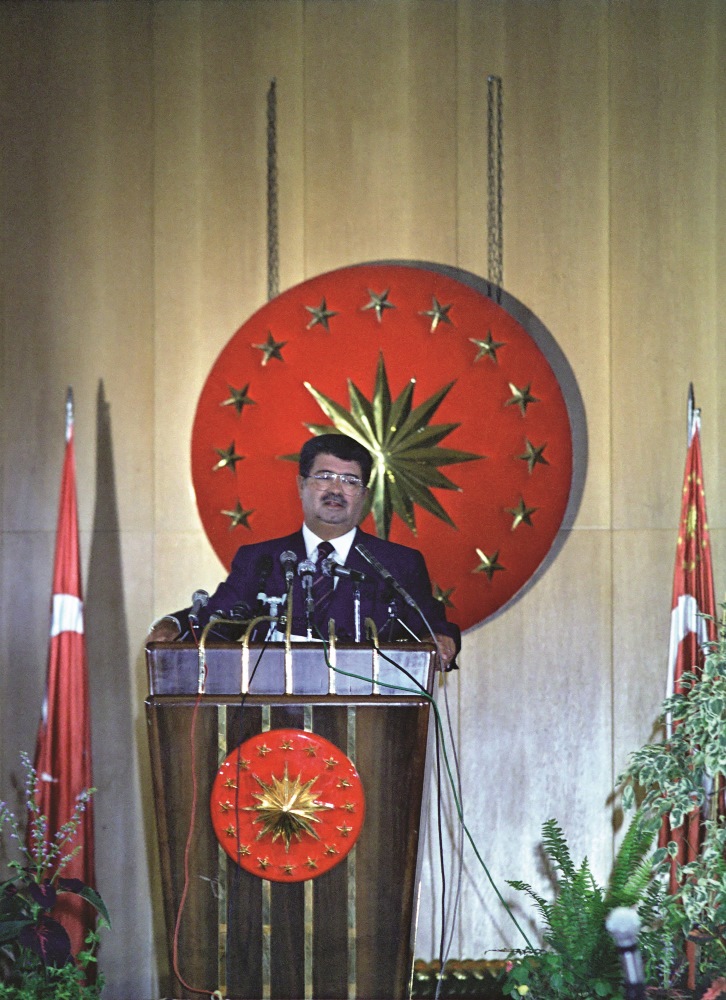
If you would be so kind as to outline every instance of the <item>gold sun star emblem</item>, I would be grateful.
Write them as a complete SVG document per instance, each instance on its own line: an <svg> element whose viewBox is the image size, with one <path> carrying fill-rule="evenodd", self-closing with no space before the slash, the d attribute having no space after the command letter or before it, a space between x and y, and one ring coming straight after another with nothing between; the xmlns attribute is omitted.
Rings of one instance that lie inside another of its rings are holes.
<svg viewBox="0 0 726 1000"><path fill-rule="evenodd" d="M431 489L459 491L459 487L441 472L440 467L481 459L481 455L438 446L440 442L460 425L456 423L433 425L430 420L455 383L450 381L418 406L413 407L414 379L410 380L396 399L392 399L384 359L381 353L378 363L373 394L370 401L349 379L350 411L317 390L308 382L303 383L334 426L306 425L315 434L337 432L348 435L368 449L374 460L363 517L372 512L378 537L389 538L393 515L397 514L415 534L415 504L452 527L457 527Z"/></svg>
<svg viewBox="0 0 726 1000"><path fill-rule="evenodd" d="M262 790L258 793L252 793L254 798L258 800L256 805L245 807L245 811L256 812L258 817L253 821L262 825L257 841L267 834L271 834L273 843L280 837L283 841L287 852L294 837L299 842L304 832L313 838L319 839L313 824L321 822L316 813L334 808L331 804L319 801L312 788L318 777L302 783L300 775L294 779L290 779L286 763L282 779L272 776L269 784L255 775L255 779Z"/></svg>

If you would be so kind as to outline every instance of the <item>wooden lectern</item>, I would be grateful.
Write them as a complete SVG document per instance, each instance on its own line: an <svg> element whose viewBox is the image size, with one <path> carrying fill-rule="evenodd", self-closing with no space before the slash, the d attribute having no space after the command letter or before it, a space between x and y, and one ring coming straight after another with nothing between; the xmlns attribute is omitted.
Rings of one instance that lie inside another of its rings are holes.
<svg viewBox="0 0 726 1000"><path fill-rule="evenodd" d="M197 646L178 643L151 643L147 648L150 693L146 702L168 943L176 997L193 997L191 990L220 991L223 997L280 1000L363 998L391 1000L409 995L412 960L412 931L430 710L434 671L434 646L427 644L336 645L326 662L321 644L304 642L285 645L208 644L200 657ZM327 739L354 763L365 792L365 819L356 845L342 861L319 876L292 883L275 882L242 869L221 848L210 819L210 793L221 762L245 740L278 729L303 730Z"/></svg>

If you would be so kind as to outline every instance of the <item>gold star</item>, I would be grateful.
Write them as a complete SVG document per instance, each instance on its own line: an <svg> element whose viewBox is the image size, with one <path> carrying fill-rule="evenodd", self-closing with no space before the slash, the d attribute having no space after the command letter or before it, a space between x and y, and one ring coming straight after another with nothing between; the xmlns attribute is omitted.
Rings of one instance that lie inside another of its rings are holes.
<svg viewBox="0 0 726 1000"><path fill-rule="evenodd" d="M238 855L244 856L248 856L251 854L251 850L249 846L240 844L237 851Z"/></svg>
<svg viewBox="0 0 726 1000"><path fill-rule="evenodd" d="M268 331L267 339L264 344L252 344L253 347L262 351L263 355L261 363L263 367L273 358L282 361L284 360L281 352L283 347L285 347L287 342L278 342L273 339L271 332Z"/></svg>
<svg viewBox="0 0 726 1000"><path fill-rule="evenodd" d="M268 857L260 858L258 856L257 861L260 869L265 870L269 867L271 863Z"/></svg>
<svg viewBox="0 0 726 1000"><path fill-rule="evenodd" d="M503 346L505 346L505 342L498 342L494 341L489 330L485 340L480 340L473 338L468 338L478 349L478 353L474 360L475 362L484 357L490 357L494 363L498 363L497 354L497 350Z"/></svg>
<svg viewBox="0 0 726 1000"><path fill-rule="evenodd" d="M342 807L346 812L351 813L355 812L355 803L351 802L346 802Z"/></svg>
<svg viewBox="0 0 726 1000"><path fill-rule="evenodd" d="M482 562L471 572L476 573L480 572L486 574L490 581L496 571L504 571L505 567L498 562L499 551L494 552L492 556L487 556L481 549L477 548L476 552Z"/></svg>
<svg viewBox="0 0 726 1000"><path fill-rule="evenodd" d="M453 326L451 319L447 316L452 307L452 304L444 306L439 303L436 297L432 297L432 309L419 314L426 315L432 318L430 330L431 334L436 331L439 322L443 322Z"/></svg>
<svg viewBox="0 0 726 1000"><path fill-rule="evenodd" d="M339 313L327 309L326 301L324 297L319 307L315 307L305 306L306 309L313 317L306 328L309 329L318 324L322 325L328 333L329 331L329 319Z"/></svg>
<svg viewBox="0 0 726 1000"><path fill-rule="evenodd" d="M263 744L257 749L258 756L263 757L263 758L272 751L271 748L264 744Z"/></svg>
<svg viewBox="0 0 726 1000"><path fill-rule="evenodd" d="M535 446L526 438L525 453L516 457L519 459L527 462L528 470L531 475L536 464L540 464L549 465L548 461L543 456L543 452L547 445Z"/></svg>
<svg viewBox="0 0 726 1000"><path fill-rule="evenodd" d="M531 515L539 508L528 508L525 503L524 498L520 497L519 504L514 508L507 508L506 511L514 516L514 518L511 530L513 531L522 523L532 526Z"/></svg>
<svg viewBox="0 0 726 1000"><path fill-rule="evenodd" d="M527 406L540 400L530 394L531 382L522 388L519 388L512 383L509 383L509 387L513 394L512 397L505 402L505 406L514 405L518 405L523 416L526 414Z"/></svg>
<svg viewBox="0 0 726 1000"><path fill-rule="evenodd" d="M233 806L231 802L227 801L219 803L220 808L223 813L227 813Z"/></svg>
<svg viewBox="0 0 726 1000"><path fill-rule="evenodd" d="M336 846L332 844L326 845L325 850L325 854L330 855L335 855L339 853L339 852Z"/></svg>
<svg viewBox="0 0 726 1000"><path fill-rule="evenodd" d="M433 593L434 598L443 604L446 608L454 608L455 606L449 598L455 589L454 587L447 589L442 589L438 584L434 584Z"/></svg>
<svg viewBox="0 0 726 1000"><path fill-rule="evenodd" d="M281 742L280 749L284 751L289 751L293 750L293 744L291 740L287 739Z"/></svg>
<svg viewBox="0 0 726 1000"><path fill-rule="evenodd" d="M228 449L222 449L214 448L216 454L220 456L220 460L213 466L213 471L216 471L227 466L234 473L237 462L245 458L235 452L235 444L233 440Z"/></svg>
<svg viewBox="0 0 726 1000"><path fill-rule="evenodd" d="M304 748L307 756L312 757L317 756L317 750L313 745L308 745Z"/></svg>
<svg viewBox="0 0 726 1000"><path fill-rule="evenodd" d="M239 757L237 764L238 769L243 770L249 770L250 760L243 757Z"/></svg>
<svg viewBox="0 0 726 1000"><path fill-rule="evenodd" d="M236 389L229 385L230 397L222 402L220 406L234 405L238 415L241 414L243 407L247 405L255 405L255 401L248 396L249 382L241 389Z"/></svg>
<svg viewBox="0 0 726 1000"><path fill-rule="evenodd" d="M291 876L297 866L290 863L287 863L279 867L284 873Z"/></svg>
<svg viewBox="0 0 726 1000"><path fill-rule="evenodd" d="M228 777L224 783L224 787L235 789L237 788L237 785L232 777Z"/></svg>
<svg viewBox="0 0 726 1000"><path fill-rule="evenodd" d="M347 838L350 833L351 833L353 828L344 823L342 826L335 828L340 832L341 836Z"/></svg>
<svg viewBox="0 0 726 1000"><path fill-rule="evenodd" d="M327 769L332 769L337 766L339 762L333 757L325 759L324 763L325 763Z"/></svg>
<svg viewBox="0 0 726 1000"><path fill-rule="evenodd" d="M338 782L337 787L340 788L349 788L352 784L350 780L344 777Z"/></svg>
<svg viewBox="0 0 726 1000"><path fill-rule="evenodd" d="M229 837L236 837L236 829L234 825L229 825L225 830L226 835Z"/></svg>
<svg viewBox="0 0 726 1000"><path fill-rule="evenodd" d="M242 525L249 530L251 530L248 520L250 515L255 512L255 509L244 509L238 499L237 501L234 510L222 510L221 513L230 518L230 530Z"/></svg>
<svg viewBox="0 0 726 1000"><path fill-rule="evenodd" d="M379 324L382 320L383 312L387 309L393 309L397 308L392 303L388 302L389 289L387 289L379 295L373 292L369 288L368 292L370 299L369 303L362 307L363 312L374 308Z"/></svg>
<svg viewBox="0 0 726 1000"><path fill-rule="evenodd" d="M308 857L305 863L305 866L312 870L317 869L318 865L317 860L314 859L308 856Z"/></svg>
<svg viewBox="0 0 726 1000"><path fill-rule="evenodd" d="M319 801L312 790L317 777L303 783L300 775L295 779L289 779L287 762L283 778L272 776L269 784L255 776L256 780L263 792L252 794L258 801L257 805L245 807L246 811L256 812L258 816L253 822L263 824L257 840L271 832L273 844L280 837L284 842L287 852L294 836L299 842L304 832L316 839L319 838L312 825L321 821L316 814L321 811L334 808L331 804Z"/></svg>

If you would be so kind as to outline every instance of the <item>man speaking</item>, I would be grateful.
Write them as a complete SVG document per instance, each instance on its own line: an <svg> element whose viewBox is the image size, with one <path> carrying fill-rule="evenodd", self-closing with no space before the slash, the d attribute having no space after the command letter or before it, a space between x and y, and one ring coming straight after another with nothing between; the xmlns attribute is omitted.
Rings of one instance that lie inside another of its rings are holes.
<svg viewBox="0 0 726 1000"><path fill-rule="evenodd" d="M447 621L443 605L433 597L424 557L418 550L372 536L358 528L366 500L373 458L365 448L347 435L322 434L307 440L300 451L297 484L303 515L303 527L292 535L240 547L233 560L230 574L195 616L201 629L213 614L222 618L233 615L251 618L262 612L261 601L279 600L292 588L292 633L298 636L327 636L329 619L334 619L337 638L347 642L358 638L358 620L372 619L383 640L436 638L442 668L449 669L460 646L459 627ZM152 626L148 641L170 641L186 635L190 609L159 619Z"/></svg>

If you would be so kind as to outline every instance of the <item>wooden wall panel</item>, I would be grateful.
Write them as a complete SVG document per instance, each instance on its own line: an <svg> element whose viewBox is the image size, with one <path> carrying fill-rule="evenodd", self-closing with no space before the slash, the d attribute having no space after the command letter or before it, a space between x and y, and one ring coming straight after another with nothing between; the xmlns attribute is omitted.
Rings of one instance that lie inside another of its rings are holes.
<svg viewBox="0 0 726 1000"><path fill-rule="evenodd" d="M333 4L320 0L305 5L305 269L307 277L346 264L369 260L405 258L449 262L455 254L456 142L455 92L456 40L455 4L399 3Z"/></svg>
<svg viewBox="0 0 726 1000"><path fill-rule="evenodd" d="M613 413L613 527L671 528L677 521L680 499L673 485L682 472L684 458L686 399L689 380L695 384L697 403L715 417L719 374L713 362L720 335L716 311L718 279L715 252L719 218L718 151L724 140L714 128L718 78L722 75L716 49L716 26L724 17L722 5L702 4L695 11L675 2L623 4L611 9L611 169L612 365L613 391L618 404ZM712 491L718 486L714 474L709 476ZM715 458L712 441L708 443L708 456Z"/></svg>
<svg viewBox="0 0 726 1000"><path fill-rule="evenodd" d="M157 891L145 731L140 716L145 684L140 654L148 620L216 582L222 570L199 524L189 474L189 439L199 390L220 348L266 298L266 94L276 77L281 289L347 262L399 257L438 261L486 276L486 75L497 72L504 80L504 286L542 319L567 355L583 395L589 440L588 478L580 512L557 560L520 602L465 637L461 670L448 692L463 774L466 818L499 886L512 876L538 882L537 845L543 820L558 817L578 858L587 853L602 879L609 868L614 828L606 796L629 751L647 737L663 690L672 573L685 446L685 394L692 379L703 414L704 461L718 597L726 592L726 530L719 459L726 405L719 372L724 361L726 108L726 8L717 0L529 3L525 0L239 0L44 4L19 0L0 5L0 108L4 140L0 161L2 413L0 601L0 784L10 791L20 742L32 749L47 654L47 607L61 463L65 386L76 389L78 476L94 721L101 883L117 924L103 947L108 1000L155 995L164 964ZM452 954L472 955L519 942L467 849L462 915ZM438 949L438 876L432 847L426 859L419 954L429 959Z"/></svg>

